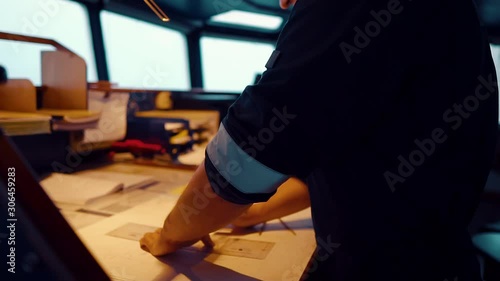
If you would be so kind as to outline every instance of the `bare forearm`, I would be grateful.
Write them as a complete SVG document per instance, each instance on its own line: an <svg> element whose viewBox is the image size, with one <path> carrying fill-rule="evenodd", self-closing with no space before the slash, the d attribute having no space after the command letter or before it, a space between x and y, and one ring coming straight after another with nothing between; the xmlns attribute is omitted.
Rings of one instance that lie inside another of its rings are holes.
<svg viewBox="0 0 500 281"><path fill-rule="evenodd" d="M162 238L169 242L180 243L199 239L205 235L227 225L246 210L251 205L240 205L229 202L216 195L211 187L205 171L203 162L197 170L173 209L165 220L162 233Z"/></svg>
<svg viewBox="0 0 500 281"><path fill-rule="evenodd" d="M277 193L278 196L271 198L268 202L264 203L257 203L259 204L263 204L263 212L265 220L269 220L279 218L302 210L310 206L310 201L308 189L306 185L302 182L297 179L291 178L281 186L279 191Z"/></svg>
<svg viewBox="0 0 500 281"><path fill-rule="evenodd" d="M235 221L232 223L236 225L244 227L254 225L266 221L282 217L302 210L310 206L310 199L307 185L301 181L295 178L290 178L279 187L275 195L274 195L266 202L253 204L247 212Z"/></svg>

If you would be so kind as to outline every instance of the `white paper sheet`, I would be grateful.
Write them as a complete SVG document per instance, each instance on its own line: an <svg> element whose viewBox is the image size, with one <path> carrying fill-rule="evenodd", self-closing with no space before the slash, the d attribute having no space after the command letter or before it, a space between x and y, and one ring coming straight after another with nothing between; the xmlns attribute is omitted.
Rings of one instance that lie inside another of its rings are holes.
<svg viewBox="0 0 500 281"><path fill-rule="evenodd" d="M259 235L257 228L242 232L233 232L229 229L221 230L212 234L215 244L219 244L218 239L237 238L274 244L264 259L232 256L219 254L203 250L201 242L168 256L157 258L140 249L139 242L111 236L107 234L129 223L133 223L155 227L161 227L166 216L173 207L177 199L159 194L158 197L131 209L108 218L87 227L80 229L78 233L84 243L114 280L135 280L139 281L160 280L188 280L219 281L223 280L238 281L251 281L255 280L276 281L298 281L301 275L290 275L290 267L299 272L304 270L315 248L315 240L309 209L284 218L285 222L295 229L293 234L278 221L269 221L266 231Z"/></svg>
<svg viewBox="0 0 500 281"><path fill-rule="evenodd" d="M40 184L51 199L52 201L78 205L84 205L89 203L96 199L112 193L117 192L123 188L123 183L102 179L91 178L69 174L53 173L50 176L40 181Z"/></svg>

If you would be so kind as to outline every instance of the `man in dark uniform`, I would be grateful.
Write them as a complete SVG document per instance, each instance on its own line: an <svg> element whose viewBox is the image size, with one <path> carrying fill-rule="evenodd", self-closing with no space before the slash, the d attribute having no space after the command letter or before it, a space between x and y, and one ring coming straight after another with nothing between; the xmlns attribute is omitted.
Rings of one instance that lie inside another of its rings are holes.
<svg viewBox="0 0 500 281"><path fill-rule="evenodd" d="M467 228L476 208L493 159L498 116L498 103L496 75L488 43L471 0L349 0L300 0L296 4L258 83L248 87L230 108L217 135L207 147L206 157L159 232L146 234L141 241L142 248L154 255L163 255L192 244L235 219L253 203L268 200L285 180L293 176L306 182L309 189L315 231L318 243L318 266L314 272L306 272L310 280L418 280L433 281L454 280L475 281L481 278ZM210 202L200 206L195 199L204 195ZM325 252L325 245L338 245Z"/></svg>

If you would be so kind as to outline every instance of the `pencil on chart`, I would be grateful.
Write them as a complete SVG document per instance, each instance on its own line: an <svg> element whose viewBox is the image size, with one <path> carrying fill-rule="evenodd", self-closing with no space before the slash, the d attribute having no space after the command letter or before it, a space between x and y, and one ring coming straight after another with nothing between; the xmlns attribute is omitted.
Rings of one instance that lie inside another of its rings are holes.
<svg viewBox="0 0 500 281"><path fill-rule="evenodd" d="M262 235L262 233L265 229L266 225L266 222L263 222L261 227L259 231L259 235Z"/></svg>
<svg viewBox="0 0 500 281"><path fill-rule="evenodd" d="M280 223L287 229L292 232L293 235L296 235L295 231L288 226L280 217L279 219Z"/></svg>

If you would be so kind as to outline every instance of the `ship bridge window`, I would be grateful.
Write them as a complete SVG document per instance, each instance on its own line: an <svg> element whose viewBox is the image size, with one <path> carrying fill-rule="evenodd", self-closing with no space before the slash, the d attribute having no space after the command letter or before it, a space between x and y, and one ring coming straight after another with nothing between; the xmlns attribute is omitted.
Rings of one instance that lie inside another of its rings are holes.
<svg viewBox="0 0 500 281"><path fill-rule="evenodd" d="M204 83L204 89L208 91L231 92L241 93L247 85L253 84L256 77L264 71L266 63L274 49L274 45L269 43L254 42L230 39L210 37L202 37L200 42L202 53L202 67Z"/></svg>
<svg viewBox="0 0 500 281"><path fill-rule="evenodd" d="M5 32L45 38L54 40L66 47L80 56L87 62L87 81L97 81L97 74L89 22L86 7L78 2L62 0L17 0L15 1L0 1L0 31ZM28 79L37 86L41 84L41 50L55 50L53 46L5 40L0 40L0 62L7 70L9 78L19 78Z"/></svg>
<svg viewBox="0 0 500 281"><path fill-rule="evenodd" d="M103 34L110 81L118 84L119 87L150 89L190 90L190 82L188 66L187 45L186 39L180 32L107 11L102 11L100 16L102 21Z"/></svg>

